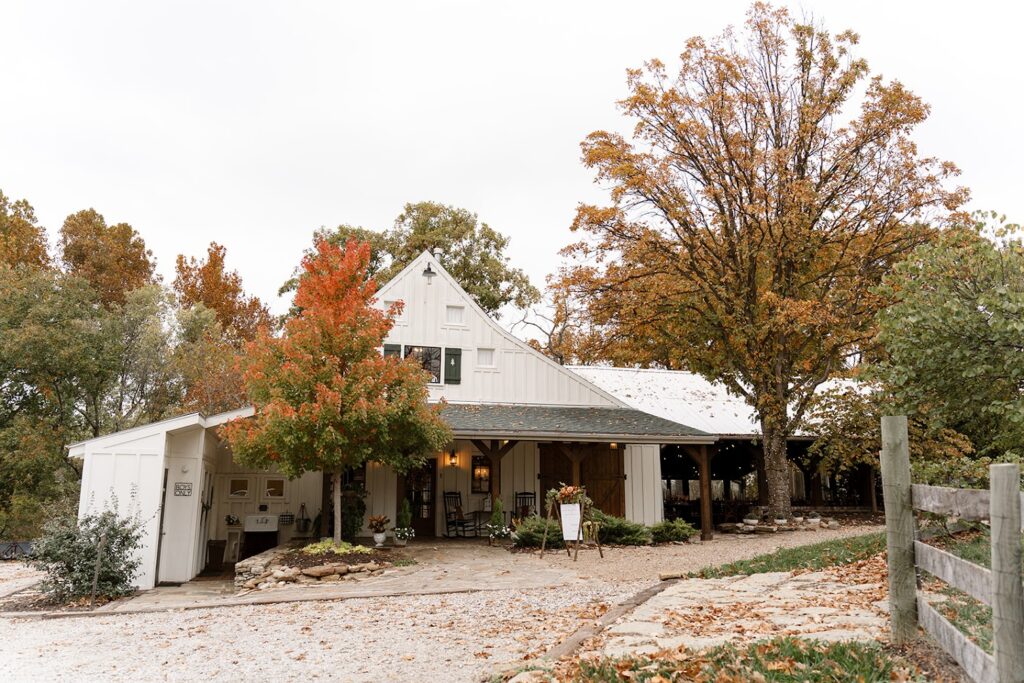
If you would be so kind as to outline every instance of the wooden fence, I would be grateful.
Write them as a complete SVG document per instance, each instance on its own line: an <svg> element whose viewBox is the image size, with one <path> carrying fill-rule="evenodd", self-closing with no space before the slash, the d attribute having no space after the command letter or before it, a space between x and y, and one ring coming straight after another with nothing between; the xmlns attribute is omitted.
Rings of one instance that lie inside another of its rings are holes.
<svg viewBox="0 0 1024 683"><path fill-rule="evenodd" d="M882 445L881 464L887 532L890 613L893 641L898 644L915 638L919 624L977 682L1024 683L1024 586L1022 582L1021 555L1022 508L1024 497L1020 490L1020 467L1015 464L998 464L990 466L990 490L959 489L911 483L906 417L882 417ZM917 569L925 571L991 607L993 611L994 656L987 653L949 622L918 593ZM913 510L918 510L971 521L989 520L991 528L991 569L985 568L917 540Z"/></svg>

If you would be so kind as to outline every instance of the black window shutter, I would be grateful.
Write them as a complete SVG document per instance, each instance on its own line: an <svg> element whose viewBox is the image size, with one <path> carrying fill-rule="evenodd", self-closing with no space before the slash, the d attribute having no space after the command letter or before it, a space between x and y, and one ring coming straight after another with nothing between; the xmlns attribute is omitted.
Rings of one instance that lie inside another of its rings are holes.
<svg viewBox="0 0 1024 683"><path fill-rule="evenodd" d="M462 352L461 348L445 348L445 355L444 384L460 384L461 380L461 358Z"/></svg>
<svg viewBox="0 0 1024 683"><path fill-rule="evenodd" d="M401 344L384 344L384 356L387 357L392 356L401 357Z"/></svg>

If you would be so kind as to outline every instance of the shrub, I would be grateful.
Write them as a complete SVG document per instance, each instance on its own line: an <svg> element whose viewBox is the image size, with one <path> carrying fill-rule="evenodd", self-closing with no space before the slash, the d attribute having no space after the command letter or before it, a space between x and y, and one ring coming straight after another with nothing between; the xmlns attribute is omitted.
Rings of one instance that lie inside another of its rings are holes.
<svg viewBox="0 0 1024 683"><path fill-rule="evenodd" d="M113 509L91 514L77 518L72 511L56 515L44 524L42 534L35 542L32 556L26 562L31 566L46 573L39 587L50 598L59 602L65 602L93 595L95 582L95 596L114 598L135 592L133 582L141 562L138 552L144 532L142 522L136 517L121 517Z"/></svg>
<svg viewBox="0 0 1024 683"><path fill-rule="evenodd" d="M599 533L600 542L604 544L633 546L646 545L652 542L651 530L642 524L629 521L624 518L609 515L594 508L591 517L600 524Z"/></svg>
<svg viewBox="0 0 1024 683"><path fill-rule="evenodd" d="M403 528L401 529L411 528L412 524L412 516L410 504L408 498L403 498L396 516L396 528Z"/></svg>
<svg viewBox="0 0 1024 683"><path fill-rule="evenodd" d="M353 545L347 542L343 542L339 545L335 545L332 539L326 539L318 542L306 545L301 550L303 553L316 556L330 553L334 553L339 555L354 554L367 554L372 552L371 549L361 545Z"/></svg>
<svg viewBox="0 0 1024 683"><path fill-rule="evenodd" d="M650 527L651 536L654 543L664 543L685 541L697 533L694 527L682 519L677 519L669 521L668 520L657 523Z"/></svg>
<svg viewBox="0 0 1024 683"><path fill-rule="evenodd" d="M547 527L547 542L545 547L554 548L565 548L559 523L554 519L550 520L535 514L524 518L520 521L515 530L515 545L519 547L540 547L544 536L545 527Z"/></svg>

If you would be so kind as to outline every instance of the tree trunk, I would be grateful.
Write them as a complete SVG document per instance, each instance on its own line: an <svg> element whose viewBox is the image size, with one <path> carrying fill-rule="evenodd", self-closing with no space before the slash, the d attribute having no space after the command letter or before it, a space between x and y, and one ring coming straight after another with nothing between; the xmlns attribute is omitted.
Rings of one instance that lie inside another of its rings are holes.
<svg viewBox="0 0 1024 683"><path fill-rule="evenodd" d="M342 518L341 505L341 469L332 472L332 496L333 508L334 528L333 539L335 544L339 546L342 541L341 534L341 522Z"/></svg>
<svg viewBox="0 0 1024 683"><path fill-rule="evenodd" d="M790 475L785 435L767 425L766 421L762 421L765 478L767 486L767 505L771 516L783 516L789 519L791 512Z"/></svg>

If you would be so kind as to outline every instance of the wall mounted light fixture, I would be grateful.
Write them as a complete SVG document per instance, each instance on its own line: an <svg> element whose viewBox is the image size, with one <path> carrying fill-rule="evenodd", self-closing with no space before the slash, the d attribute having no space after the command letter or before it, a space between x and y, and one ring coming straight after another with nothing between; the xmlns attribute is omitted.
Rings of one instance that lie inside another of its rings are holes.
<svg viewBox="0 0 1024 683"><path fill-rule="evenodd" d="M449 465L453 467L457 466L457 457L456 450L452 449L449 455Z"/></svg>

